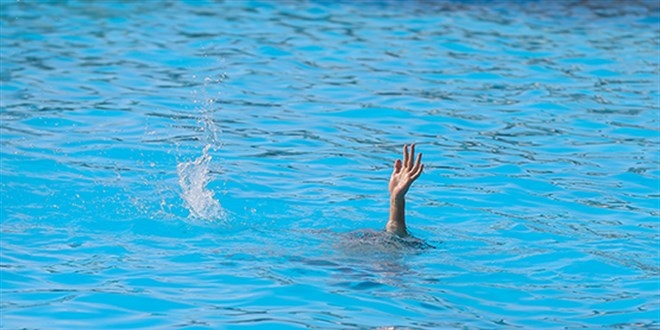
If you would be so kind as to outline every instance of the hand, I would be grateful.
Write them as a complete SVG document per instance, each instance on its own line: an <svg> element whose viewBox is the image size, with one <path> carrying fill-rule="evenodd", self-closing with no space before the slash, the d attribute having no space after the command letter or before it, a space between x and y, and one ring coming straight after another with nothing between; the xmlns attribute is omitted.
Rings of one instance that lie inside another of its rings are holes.
<svg viewBox="0 0 660 330"><path fill-rule="evenodd" d="M415 158L415 144L412 144L410 148L410 153L408 150L408 145L404 145L403 152L404 157L403 162L399 159L396 160L394 166L394 170L390 178L389 187L391 198L402 199L405 195L414 181L420 176L423 170L424 166L421 162L422 154L418 154L416 161Z"/></svg>

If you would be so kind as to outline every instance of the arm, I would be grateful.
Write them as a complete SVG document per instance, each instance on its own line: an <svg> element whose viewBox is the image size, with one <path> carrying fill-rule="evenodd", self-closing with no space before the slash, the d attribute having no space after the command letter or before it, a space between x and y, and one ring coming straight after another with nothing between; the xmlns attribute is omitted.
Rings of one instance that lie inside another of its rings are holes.
<svg viewBox="0 0 660 330"><path fill-rule="evenodd" d="M390 215L386 227L387 232L395 234L403 238L408 235L405 222L405 195L414 181L420 176L423 170L424 166L421 162L422 153L418 154L416 161L415 158L415 145L410 146L410 153L407 145L404 145L403 154L404 158L403 162L397 158L394 164L394 170L391 176L389 184L390 200Z"/></svg>

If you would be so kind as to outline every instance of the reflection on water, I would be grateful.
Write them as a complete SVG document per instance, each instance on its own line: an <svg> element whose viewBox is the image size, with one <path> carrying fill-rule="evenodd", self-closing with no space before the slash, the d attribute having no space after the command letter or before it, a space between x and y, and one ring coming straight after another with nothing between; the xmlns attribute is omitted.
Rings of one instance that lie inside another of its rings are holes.
<svg viewBox="0 0 660 330"><path fill-rule="evenodd" d="M391 255L399 253L406 254L412 254L421 252L426 249L434 249L435 247L418 238L412 236L408 236L403 238L386 232L386 231L362 230L349 233L341 237L337 247L343 250L350 255L362 255L366 253L382 254Z"/></svg>

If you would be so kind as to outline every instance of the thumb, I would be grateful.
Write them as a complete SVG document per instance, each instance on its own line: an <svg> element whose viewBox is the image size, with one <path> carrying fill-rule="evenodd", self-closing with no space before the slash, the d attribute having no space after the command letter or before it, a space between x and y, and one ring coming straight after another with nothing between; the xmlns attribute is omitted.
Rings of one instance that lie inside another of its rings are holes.
<svg viewBox="0 0 660 330"><path fill-rule="evenodd" d="M394 164L394 169L393 173L398 173L400 172L402 167L402 163L401 160L397 159Z"/></svg>

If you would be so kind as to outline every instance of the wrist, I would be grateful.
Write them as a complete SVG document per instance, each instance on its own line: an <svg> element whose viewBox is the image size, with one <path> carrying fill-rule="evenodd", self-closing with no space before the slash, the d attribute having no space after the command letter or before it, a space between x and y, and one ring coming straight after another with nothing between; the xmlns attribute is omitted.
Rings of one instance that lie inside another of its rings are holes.
<svg viewBox="0 0 660 330"><path fill-rule="evenodd" d="M393 204L404 204L405 202L405 195L391 195L390 198L390 203Z"/></svg>

